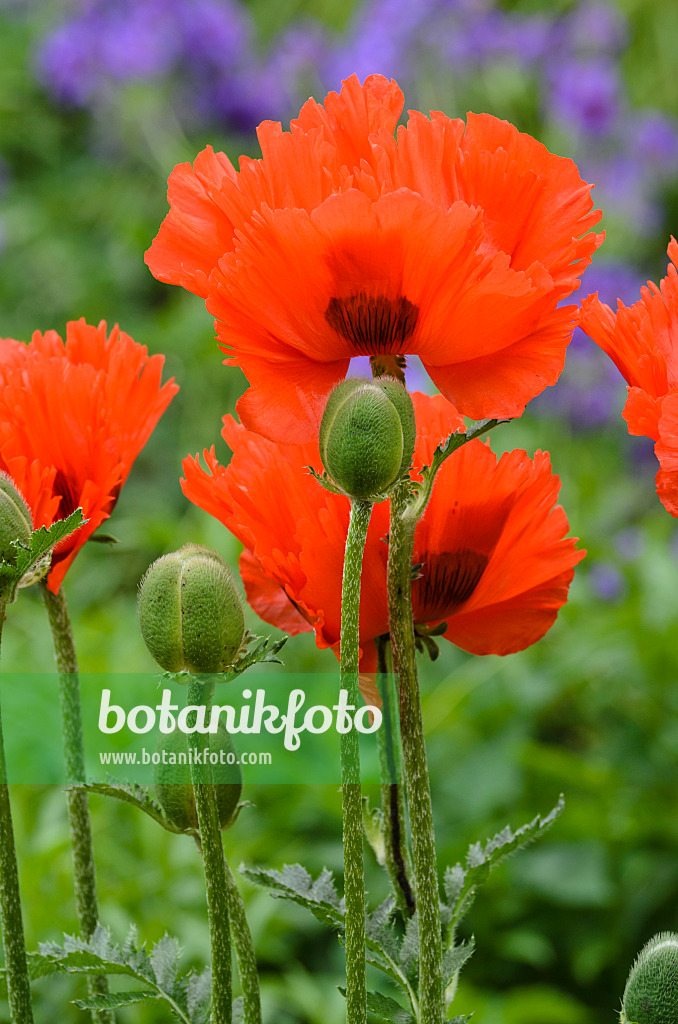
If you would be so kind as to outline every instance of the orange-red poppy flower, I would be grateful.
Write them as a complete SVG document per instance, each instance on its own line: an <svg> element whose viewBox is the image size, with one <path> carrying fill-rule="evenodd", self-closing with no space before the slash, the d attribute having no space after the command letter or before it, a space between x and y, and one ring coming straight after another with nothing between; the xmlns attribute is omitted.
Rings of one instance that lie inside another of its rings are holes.
<svg viewBox="0 0 678 1024"><path fill-rule="evenodd" d="M590 190L571 161L550 154L539 142L490 115L469 115L467 124L439 113L413 114L393 137L403 100L396 83L373 75L361 87L355 75L321 105L310 99L287 133L269 121L259 127L262 160L242 159L238 173L224 155L206 149L191 166L180 164L169 179L170 210L146 258L155 276L206 297L227 362L242 367L251 385L237 406L243 425L274 440L303 443L315 436L329 390L345 376L351 357L369 354L391 367L408 354L418 354L438 389L466 416L518 416L531 398L558 379L573 326L574 307L557 305L574 290L602 237L590 231L601 215L592 209Z"/></svg>
<svg viewBox="0 0 678 1024"><path fill-rule="evenodd" d="M134 461L178 389L172 380L160 386L164 356L148 356L147 349L115 326L107 337L105 321L94 327L81 320L68 323L65 344L55 331L34 334L29 344L9 339L0 339L0 468L12 477L31 508L35 527L48 526L81 507L88 522L54 549L47 587L55 594L79 549L111 512Z"/></svg>
<svg viewBox="0 0 678 1024"><path fill-rule="evenodd" d="M667 275L658 286L651 282L641 290L641 299L628 308L619 300L616 314L595 295L589 296L582 304L580 326L613 360L628 384L627 399L623 414L630 434L648 436L655 441L655 453L661 465L656 477L657 492L666 509L674 516L678 515L678 244L673 237L667 249L670 260Z"/></svg>
<svg viewBox="0 0 678 1024"><path fill-rule="evenodd" d="M531 461L522 450L505 454L498 460L486 443L470 442L448 459L438 474L428 508L416 531L414 561L423 565L413 587L414 619L420 625L447 621L446 638L475 654L508 654L529 646L546 634L567 596L575 565L585 554L575 549L575 539L565 537L569 526L562 508L555 504L560 481L551 472L548 455L539 451ZM205 470L195 456L184 459L183 493L194 503L220 520L245 545L239 566L250 604L264 620L292 634L315 629L317 645L338 651L343 557L349 517L349 499L324 490L304 467L321 468L317 444L280 445L249 431L226 415L222 433L234 456L226 469L217 462L213 449L204 451ZM375 505L364 555L360 616L361 672L374 672L376 664L375 638L388 631L386 584L388 501ZM420 470L441 440L464 423L444 397L413 394L418 432L414 472Z"/></svg>

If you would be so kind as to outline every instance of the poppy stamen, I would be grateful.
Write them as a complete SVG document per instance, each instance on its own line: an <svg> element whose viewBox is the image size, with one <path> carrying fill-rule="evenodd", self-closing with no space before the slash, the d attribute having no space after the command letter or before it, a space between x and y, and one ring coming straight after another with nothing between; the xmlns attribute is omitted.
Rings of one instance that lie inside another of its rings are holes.
<svg viewBox="0 0 678 1024"><path fill-rule="evenodd" d="M426 621L441 619L469 600L479 583L489 561L487 556L469 549L463 549L455 552L444 552L431 559L425 564L421 575L414 585L417 589L417 618Z"/></svg>
<svg viewBox="0 0 678 1024"><path fill-rule="evenodd" d="M368 355L391 352L403 347L415 330L420 309L403 296L393 299L383 296L369 296L364 291L344 298L331 297L325 313L325 320L335 332L350 342L357 354Z"/></svg>

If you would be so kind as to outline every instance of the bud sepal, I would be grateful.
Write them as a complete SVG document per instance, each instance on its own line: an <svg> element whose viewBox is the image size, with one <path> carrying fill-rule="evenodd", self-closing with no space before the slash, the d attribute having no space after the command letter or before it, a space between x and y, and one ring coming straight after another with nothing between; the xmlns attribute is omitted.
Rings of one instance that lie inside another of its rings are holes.
<svg viewBox="0 0 678 1024"><path fill-rule="evenodd" d="M372 380L350 378L337 385L329 397L320 426L319 452L328 477L313 474L329 490L337 489L351 498L374 501L383 500L396 481L408 472L412 460L416 432L413 406L407 391L398 381L388 378Z"/></svg>
<svg viewBox="0 0 678 1024"><path fill-rule="evenodd" d="M140 583L138 602L139 626L147 648L158 664L169 673L190 672L217 676L227 671L240 654L245 636L244 614L232 574L221 557L211 549L195 544L187 544L178 551L161 557L151 565Z"/></svg>
<svg viewBox="0 0 678 1024"><path fill-rule="evenodd" d="M629 974L623 997L620 1024L674 1024L678 1017L678 933L662 932L654 936L641 950Z"/></svg>

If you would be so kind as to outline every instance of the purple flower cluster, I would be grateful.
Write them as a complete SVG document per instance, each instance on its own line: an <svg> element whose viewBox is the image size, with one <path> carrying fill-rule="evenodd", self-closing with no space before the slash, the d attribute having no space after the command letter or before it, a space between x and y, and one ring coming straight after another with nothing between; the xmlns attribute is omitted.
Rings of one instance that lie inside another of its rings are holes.
<svg viewBox="0 0 678 1024"><path fill-rule="evenodd" d="M515 91L524 93L526 81L537 98L543 133L574 157L587 180L597 182L597 199L609 214L632 224L632 235L649 235L657 231L662 211L657 198L663 185L678 174L678 127L673 119L655 110L633 111L627 97L619 59L628 37L627 24L621 12L605 0L583 0L566 14L528 15L501 10L494 0L420 0L415 5L403 0L367 0L358 9L346 37L338 40L320 74L325 85L335 89L343 77L355 70L360 76L375 71L397 78L415 108L433 102L448 110L463 97L477 104L478 86L495 78L503 92L512 73ZM483 101L494 103L489 91Z"/></svg>
<svg viewBox="0 0 678 1024"><path fill-rule="evenodd" d="M250 131L263 117L284 116L294 106L305 73L316 84L315 69L321 59L323 45L322 34L314 24L296 26L279 39L273 53L265 57L257 52L255 33L249 10L237 0L119 0L114 5L104 0L88 0L77 15L47 36L39 47L36 60L39 77L57 101L66 106L91 107L113 96L122 84L157 79L176 84L178 107L208 119L224 121L228 127Z"/></svg>
<svg viewBox="0 0 678 1024"><path fill-rule="evenodd" d="M580 328L576 328L569 347L564 371L556 385L548 388L530 404L530 411L540 415L556 416L565 420L576 430L594 429L611 422L618 422L625 401L626 387L620 373L609 358ZM643 280L635 270L622 263L600 262L590 266L583 276L579 292L583 296L597 292L601 301L616 311L618 298L627 306L637 301Z"/></svg>

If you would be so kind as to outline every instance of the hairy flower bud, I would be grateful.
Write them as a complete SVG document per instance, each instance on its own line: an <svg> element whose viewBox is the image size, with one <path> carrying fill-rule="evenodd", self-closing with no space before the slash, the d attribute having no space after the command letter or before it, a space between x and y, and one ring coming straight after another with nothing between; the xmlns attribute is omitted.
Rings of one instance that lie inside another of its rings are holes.
<svg viewBox="0 0 678 1024"><path fill-rule="evenodd" d="M663 932L656 935L641 950L630 972L624 993L620 1024L674 1024L678 1019L678 933Z"/></svg>
<svg viewBox="0 0 678 1024"><path fill-rule="evenodd" d="M242 643L245 628L242 606L230 571L219 555L210 549L189 543L176 552L162 557L152 564L140 584L138 607L141 633L152 656L163 669L170 672L222 673L231 665Z"/></svg>
<svg viewBox="0 0 678 1024"><path fill-rule="evenodd" d="M156 796L170 822L181 830L198 829L198 821L189 760L189 748L196 746L195 738L176 728L172 733L162 735L156 748L162 760L154 769L154 777ZM220 827L224 829L234 822L242 790L242 776L237 754L230 736L223 722L219 722L218 732L209 734L208 743L210 754L219 758L211 767L211 776L216 788L216 796ZM232 763L227 763L230 754Z"/></svg>
<svg viewBox="0 0 678 1024"><path fill-rule="evenodd" d="M12 541L20 541L28 545L33 529L31 513L25 501L12 480L7 474L0 472L0 559L4 561L12 560L16 553Z"/></svg>
<svg viewBox="0 0 678 1024"><path fill-rule="evenodd" d="M408 469L412 458L416 433L412 403L406 389L396 380L384 378L373 380L347 379L336 387L328 400L320 427L319 446L323 465L334 482L353 498L366 499L384 492Z"/></svg>

